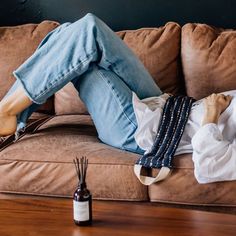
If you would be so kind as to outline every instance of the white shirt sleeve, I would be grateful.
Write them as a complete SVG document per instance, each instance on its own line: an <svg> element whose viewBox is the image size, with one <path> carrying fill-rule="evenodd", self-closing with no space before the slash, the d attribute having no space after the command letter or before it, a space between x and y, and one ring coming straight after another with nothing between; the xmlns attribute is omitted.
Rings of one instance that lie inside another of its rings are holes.
<svg viewBox="0 0 236 236"><path fill-rule="evenodd" d="M192 139L193 154L192 156L194 164L194 173L196 178L199 183L209 183L213 182L222 181L236 180L236 146L235 141L232 143L224 139L220 130L217 125L213 123L209 123L201 127L195 134Z"/></svg>

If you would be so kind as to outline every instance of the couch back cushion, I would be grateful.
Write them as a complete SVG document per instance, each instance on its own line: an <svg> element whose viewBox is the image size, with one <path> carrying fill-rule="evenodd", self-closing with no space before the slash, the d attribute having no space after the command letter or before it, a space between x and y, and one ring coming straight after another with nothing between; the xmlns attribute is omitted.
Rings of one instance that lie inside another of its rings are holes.
<svg viewBox="0 0 236 236"><path fill-rule="evenodd" d="M183 26L182 31L182 45L181 50L182 62L187 94L197 99L200 99L214 92L216 93L229 90L236 89L236 31L232 30L217 28L204 24L198 24L190 23Z"/></svg>
<svg viewBox="0 0 236 236"><path fill-rule="evenodd" d="M67 84L61 89L57 92L55 93L54 98L55 115L75 114L88 114L87 108L86 107L80 98L78 92L75 88L73 84L70 82Z"/></svg>
<svg viewBox="0 0 236 236"><path fill-rule="evenodd" d="M180 59L180 41L181 27L177 23L169 22L164 26L157 28L144 28L136 30L126 30L118 32L117 33L139 58L145 66L161 89L166 92L170 92L175 94L182 92L182 85L180 77L180 69L179 65ZM77 92L71 82L55 94L55 114L87 114L87 111L79 96L75 99Z"/></svg>
<svg viewBox="0 0 236 236"><path fill-rule="evenodd" d="M39 24L27 24L18 26L6 27L0 27L0 99L2 99L9 89L14 82L15 78L12 73L15 69L23 63L28 57L32 55L35 50L42 39L52 30L60 24L52 21L44 21ZM48 113L52 113L54 111L53 102L53 96L50 100L49 98L48 101L37 110L39 111Z"/></svg>

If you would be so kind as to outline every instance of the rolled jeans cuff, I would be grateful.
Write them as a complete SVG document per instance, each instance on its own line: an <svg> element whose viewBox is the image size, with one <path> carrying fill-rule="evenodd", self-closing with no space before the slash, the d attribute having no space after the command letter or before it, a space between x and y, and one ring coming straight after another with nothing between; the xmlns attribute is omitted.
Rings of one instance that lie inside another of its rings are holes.
<svg viewBox="0 0 236 236"><path fill-rule="evenodd" d="M25 92L25 93L27 96L32 102L37 104L40 105L46 102L47 101L42 99L40 100L36 100L31 94L28 90L24 82L25 81L21 79L20 73L19 71L20 69L15 70L17 71L13 71L13 74L17 80L21 83L22 87Z"/></svg>

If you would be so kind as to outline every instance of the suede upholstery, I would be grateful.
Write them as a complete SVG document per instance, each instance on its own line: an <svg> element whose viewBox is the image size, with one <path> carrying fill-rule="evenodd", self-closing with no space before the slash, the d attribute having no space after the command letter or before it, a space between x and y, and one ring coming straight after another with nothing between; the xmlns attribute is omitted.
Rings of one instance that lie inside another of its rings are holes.
<svg viewBox="0 0 236 236"><path fill-rule="evenodd" d="M89 115L62 115L54 118L42 126L37 133L25 136L18 142L2 151L0 161L0 176L4 176L4 181L0 181L0 188L1 192L12 192L38 195L70 197L75 189L77 184L76 172L74 167L73 160L76 156L80 157L84 155L89 159L89 166L87 176L87 184L95 199L124 200L135 200L143 201L148 199L146 187L141 185L137 180L133 172L133 164L136 159L136 155L106 145L98 141L96 130Z"/></svg>
<svg viewBox="0 0 236 236"><path fill-rule="evenodd" d="M228 30L217 28L204 24L198 24L188 23L182 29L182 34L181 55L187 94L197 99L200 99L212 93L216 93L231 90L236 88L236 68L235 64L236 60L236 30Z"/></svg>
<svg viewBox="0 0 236 236"><path fill-rule="evenodd" d="M173 173L166 180L148 187L141 185L133 173L133 166L139 155L119 150L102 143L97 137L97 133L90 116L86 114L86 110L77 98L77 92L70 82L55 95L55 105L57 116L42 126L36 133L27 135L17 142L0 152L0 193L21 193L25 194L68 197L72 196L76 183L76 175L72 160L77 156L86 155L89 160L88 177L87 184L95 199L146 201L175 203L193 205L224 206L236 209L236 181L208 184L204 185L198 184L194 177L193 164L190 154L175 157ZM182 68L188 95L197 98L201 98L211 93L236 88L234 77L235 69L233 65L236 37L235 31L219 29L201 24L187 24L182 29L182 43L180 42L181 32L180 26L175 23L169 23L164 26L156 29L146 29L122 31L117 33L132 49L138 55L161 88L167 92L178 93L186 89L180 78ZM44 24L55 27L57 23L44 22L38 26L34 25L21 26L22 34L17 29L15 39L25 38L21 39L34 44L32 48L38 46L27 38L33 29L37 29ZM9 76L19 61L13 65L4 65L4 61L0 56L0 63ZM1 97L5 92L11 83L0 78ZM44 115L40 113L34 113L30 119L36 119ZM12 55L16 55L26 48L18 47L15 54L12 49ZM12 35L5 40L6 45L10 45ZM182 67L179 65L181 47ZM0 28L0 35L4 35L4 30ZM3 48L3 44L0 37L0 47ZM10 60L5 61L9 64Z"/></svg>
<svg viewBox="0 0 236 236"><path fill-rule="evenodd" d="M180 46L181 28L178 24L173 22L168 22L165 26L157 28L146 28L135 30L131 30L121 31L117 33L123 40L134 52L139 58L152 76L155 81L161 89L163 91L175 94L180 93L182 89L182 86L180 78L180 69L179 65L180 55Z"/></svg>
<svg viewBox="0 0 236 236"><path fill-rule="evenodd" d="M192 161L191 154L183 154L175 157L174 162L174 168L170 176L165 180L157 184L155 184L149 187L149 198L154 202L165 202L179 204L204 205L213 206L236 206L236 181L222 182L206 184L198 184L193 174L194 167Z"/></svg>
<svg viewBox="0 0 236 236"><path fill-rule="evenodd" d="M86 107L80 98L78 92L75 88L73 84L70 82L67 84L61 89L59 91L55 93L54 98L55 111L56 115L69 114L88 114L87 108Z"/></svg>

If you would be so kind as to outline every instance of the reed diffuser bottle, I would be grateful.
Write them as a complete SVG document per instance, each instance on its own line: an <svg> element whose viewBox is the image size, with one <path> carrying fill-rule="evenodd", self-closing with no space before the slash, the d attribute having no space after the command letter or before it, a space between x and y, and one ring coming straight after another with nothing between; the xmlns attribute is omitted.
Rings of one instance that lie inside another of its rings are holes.
<svg viewBox="0 0 236 236"><path fill-rule="evenodd" d="M86 183L86 176L88 165L88 161L86 157L83 157L79 159L77 157L74 161L75 166L79 182L77 188L74 193L73 203L74 217L74 221L76 225L83 226L91 225L92 223L92 196L87 188Z"/></svg>

